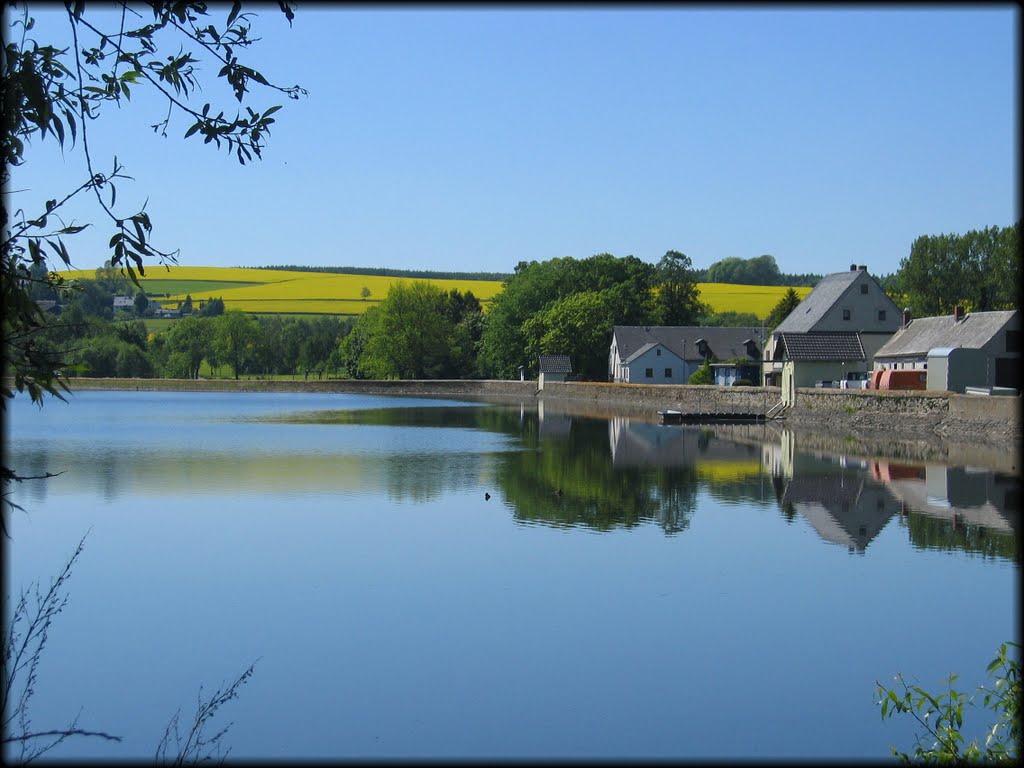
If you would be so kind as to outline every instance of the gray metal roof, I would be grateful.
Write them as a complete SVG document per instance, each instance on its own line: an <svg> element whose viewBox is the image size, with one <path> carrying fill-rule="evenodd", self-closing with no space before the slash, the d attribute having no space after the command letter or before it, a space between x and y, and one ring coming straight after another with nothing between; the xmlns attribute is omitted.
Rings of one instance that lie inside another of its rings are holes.
<svg viewBox="0 0 1024 768"><path fill-rule="evenodd" d="M850 332L816 333L780 333L781 342L784 346L785 356L790 360L819 361L828 361L865 360L865 354L859 333Z"/></svg>
<svg viewBox="0 0 1024 768"><path fill-rule="evenodd" d="M927 356L929 350L938 347L957 347L982 348L1011 321L1015 321L1014 328L1019 327L1018 310L975 312L965 314L959 322L954 322L954 315L915 318L904 328L898 331L876 352L875 357Z"/></svg>
<svg viewBox="0 0 1024 768"><path fill-rule="evenodd" d="M709 327L687 326L618 326L613 327L613 336L618 348L619 359L625 362L654 345L661 344L682 360L690 362L702 362L703 358L697 349L696 342L700 338L706 342L712 354L720 360L749 357L745 342L749 339L754 341L757 349L757 357L749 359L759 359L762 348L762 329L758 327Z"/></svg>
<svg viewBox="0 0 1024 768"><path fill-rule="evenodd" d="M570 358L566 355L539 355L539 371L543 373L572 373Z"/></svg>

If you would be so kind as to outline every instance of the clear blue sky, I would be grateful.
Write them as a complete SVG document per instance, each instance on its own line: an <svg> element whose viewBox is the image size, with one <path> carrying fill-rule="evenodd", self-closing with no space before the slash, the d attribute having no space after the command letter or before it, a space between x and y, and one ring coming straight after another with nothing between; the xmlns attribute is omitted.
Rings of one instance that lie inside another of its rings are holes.
<svg viewBox="0 0 1024 768"><path fill-rule="evenodd" d="M873 274L893 273L917 236L1012 224L1018 217L1018 11L1014 5L917 7L851 6L581 6L392 6L309 5L299 7L291 29L274 5L261 6L253 30L263 39L247 60L276 83L306 86L309 97L289 102L257 88L253 106L285 103L262 161L246 167L198 139L180 140L189 123L179 118L163 140L148 127L164 115L157 102L137 98L121 113L110 111L90 128L93 159L105 169L115 153L135 180L117 189L124 215L147 198L157 245L181 249L180 264L197 266L324 265L511 272L518 261L608 253L656 262L669 248L685 252L699 268L726 257L774 256L783 272L831 272L866 263ZM50 140L31 146L28 164L14 176L15 203L28 211L86 176L79 152L63 158ZM72 239L75 267L92 269L104 262L109 229ZM36 38L62 27L54 4L44 5ZM207 85L200 99L235 104L223 79ZM230 6L213 4L221 20ZM95 218L83 210L77 223Z"/></svg>

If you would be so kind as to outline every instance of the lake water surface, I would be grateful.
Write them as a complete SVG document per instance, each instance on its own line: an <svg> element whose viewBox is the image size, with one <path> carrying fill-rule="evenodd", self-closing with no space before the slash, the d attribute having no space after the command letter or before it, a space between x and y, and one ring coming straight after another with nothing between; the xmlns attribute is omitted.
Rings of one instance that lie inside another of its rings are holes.
<svg viewBox="0 0 1024 768"><path fill-rule="evenodd" d="M896 671L936 692L949 672L960 672L962 689L973 690L1001 641L1018 640L1019 522L1017 479L990 470L805 452L793 432L752 428L660 426L635 419L568 416L541 402L493 404L355 395L85 392L36 408L21 394L7 405L6 462L23 475L61 472L58 477L14 485L5 554L7 591L16 594L37 579L47 586L85 535L64 608L53 624L31 704L34 728L59 728L79 715L78 727L121 734L123 743L70 738L48 757L150 759L174 711L191 718L201 684L208 693L256 662L254 675L222 712L232 758L887 758L890 744L912 748L912 723L881 719L872 699L876 680L889 683Z"/></svg>

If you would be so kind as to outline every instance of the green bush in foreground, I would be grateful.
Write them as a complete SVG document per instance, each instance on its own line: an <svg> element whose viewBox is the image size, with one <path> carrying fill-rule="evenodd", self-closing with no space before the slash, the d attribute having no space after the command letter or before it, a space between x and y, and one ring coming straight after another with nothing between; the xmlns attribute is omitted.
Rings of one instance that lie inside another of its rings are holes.
<svg viewBox="0 0 1024 768"><path fill-rule="evenodd" d="M876 703L881 705L881 715L884 720L896 713L910 713L926 733L918 735L912 756L893 747L891 752L904 763L1016 762L1019 755L1020 735L1020 661L1007 655L1007 646L1020 650L1021 645L1010 642L1001 645L997 655L987 667L987 672L993 679L992 689L981 685L971 697L952 688L959 675L951 674L947 679L947 691L936 696L917 686L908 686L900 673L895 678L903 694L877 683ZM974 706L976 695L983 693L983 706L996 714L996 721L987 727L984 746L977 738L966 744L962 731L965 705Z"/></svg>

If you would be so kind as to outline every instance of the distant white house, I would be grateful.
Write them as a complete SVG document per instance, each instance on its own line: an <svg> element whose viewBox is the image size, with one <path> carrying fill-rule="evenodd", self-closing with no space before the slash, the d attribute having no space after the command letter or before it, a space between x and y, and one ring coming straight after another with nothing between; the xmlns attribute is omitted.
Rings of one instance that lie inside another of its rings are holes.
<svg viewBox="0 0 1024 768"><path fill-rule="evenodd" d="M134 297L122 295L113 295L113 308L115 311L119 309L125 309L130 310L134 309Z"/></svg>
<svg viewBox="0 0 1024 768"><path fill-rule="evenodd" d="M609 379L615 382L655 384L686 384L692 374L707 360L729 361L736 364L722 369L721 380L728 383L742 377L738 369L747 364L757 367L760 358L762 329L751 327L641 326L614 326L609 355Z"/></svg>

